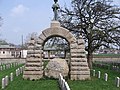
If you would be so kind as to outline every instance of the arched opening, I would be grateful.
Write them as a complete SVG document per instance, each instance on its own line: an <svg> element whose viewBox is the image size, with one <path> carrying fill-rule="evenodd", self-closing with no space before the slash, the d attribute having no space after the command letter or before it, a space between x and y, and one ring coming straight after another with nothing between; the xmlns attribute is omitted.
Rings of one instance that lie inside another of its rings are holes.
<svg viewBox="0 0 120 90"><path fill-rule="evenodd" d="M46 59L61 58L65 59L69 59L70 57L69 58L70 52L70 45L68 41L64 38L59 36L52 36L48 38L44 41L43 46L43 52L44 50L43 54L43 58Z"/></svg>

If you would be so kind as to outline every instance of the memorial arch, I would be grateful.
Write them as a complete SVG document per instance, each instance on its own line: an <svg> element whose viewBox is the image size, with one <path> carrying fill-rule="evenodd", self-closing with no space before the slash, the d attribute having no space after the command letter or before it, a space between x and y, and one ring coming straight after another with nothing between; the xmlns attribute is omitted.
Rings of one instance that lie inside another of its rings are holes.
<svg viewBox="0 0 120 90"><path fill-rule="evenodd" d="M39 36L37 40L34 40L34 38L31 38L30 42L27 44L29 45L28 48L28 53L26 61L25 68L23 76L24 79L28 79L32 80L35 79L33 80L39 79L43 77L43 62L42 64L43 56L43 46L46 41L50 38L56 36L62 37L63 38L67 40L70 46L70 70L69 68L70 72L70 79L73 80L81 80L90 79L90 72L87 61L86 56L85 50L84 41L80 35L79 39L76 39L73 34L66 29L60 26L60 23L57 21L52 21L51 24L50 28L48 28L43 31L42 32Z"/></svg>

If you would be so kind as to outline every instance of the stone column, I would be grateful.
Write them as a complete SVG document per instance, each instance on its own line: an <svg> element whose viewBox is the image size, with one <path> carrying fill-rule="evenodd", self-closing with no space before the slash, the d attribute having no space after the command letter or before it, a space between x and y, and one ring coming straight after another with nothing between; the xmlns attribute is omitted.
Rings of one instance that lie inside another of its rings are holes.
<svg viewBox="0 0 120 90"><path fill-rule="evenodd" d="M23 73L23 78L26 79L35 80L39 79L43 77L43 68L42 64L43 66L42 59L42 51L43 53L42 46L40 45L36 45L34 39L32 39L29 43L28 49L29 47L29 49L27 53L27 57L25 67L25 69Z"/></svg>
<svg viewBox="0 0 120 90"><path fill-rule="evenodd" d="M70 50L71 54L71 64L70 67L71 65L70 71L71 69L70 74L70 79L73 80L81 80L90 79L90 69L89 69L86 56L84 43L82 38L78 39L79 40L75 43L71 43L70 45L71 51Z"/></svg>

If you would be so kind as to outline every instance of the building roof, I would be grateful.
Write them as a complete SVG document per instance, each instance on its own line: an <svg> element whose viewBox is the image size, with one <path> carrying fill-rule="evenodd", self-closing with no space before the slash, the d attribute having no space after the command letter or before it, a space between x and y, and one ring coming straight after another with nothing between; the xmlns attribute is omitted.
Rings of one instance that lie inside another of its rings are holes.
<svg viewBox="0 0 120 90"><path fill-rule="evenodd" d="M0 49L12 49L16 48L16 47L8 45L0 45Z"/></svg>

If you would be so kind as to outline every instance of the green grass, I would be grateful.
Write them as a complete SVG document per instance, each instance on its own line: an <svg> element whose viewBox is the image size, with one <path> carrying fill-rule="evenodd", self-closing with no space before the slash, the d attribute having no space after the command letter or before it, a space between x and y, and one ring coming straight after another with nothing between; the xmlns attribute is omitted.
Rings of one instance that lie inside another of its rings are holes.
<svg viewBox="0 0 120 90"><path fill-rule="evenodd" d="M119 58L120 56L120 54L94 54L93 57L96 58L111 58L109 57L114 58Z"/></svg>
<svg viewBox="0 0 120 90"><path fill-rule="evenodd" d="M96 68L95 67L96 72L100 70L102 75L100 79L99 79L96 77L91 77L91 80L81 81L74 81L68 80L68 83L71 89L72 90L120 90L120 86L119 88L116 87L115 82L115 77L119 76L120 78L120 73L113 71L105 69L107 70L104 69ZM108 82L104 81L103 76L104 78L104 73L108 73L108 81L106 81Z"/></svg>
<svg viewBox="0 0 120 90"><path fill-rule="evenodd" d="M1 82L2 78L6 76L6 75L10 76L10 73L13 72L15 76L15 70L21 66L23 65L18 65L20 66L12 67L12 68L0 71L0 90L1 88Z"/></svg>
<svg viewBox="0 0 120 90"><path fill-rule="evenodd" d="M57 80L51 80L49 79L45 80L43 79L35 81L25 80L22 78L22 74L21 76L16 77L13 82L12 82L8 85L9 86L4 89L7 90L59 90L59 88Z"/></svg>
<svg viewBox="0 0 120 90"><path fill-rule="evenodd" d="M15 67L2 71L0 71L0 90L1 90L1 82L2 78L6 76L6 75L10 76L10 73L13 72L14 74L14 78L13 82L9 82L8 86L7 87L6 86L4 90L60 90L58 85L58 81L57 80L47 79L49 78L46 79L44 78L40 80L35 81L25 80L21 77L23 76L21 75L17 77L15 75L15 70L19 67L22 65ZM47 61L45 62L44 63L44 67L47 65L48 61Z"/></svg>
<svg viewBox="0 0 120 90"><path fill-rule="evenodd" d="M81 81L75 81L67 80L68 83L71 89L72 90L120 90L120 86L118 89L115 84L115 79L116 77L120 77L120 73L110 70L106 69L103 69L95 67L93 68L97 71L95 72L101 71L102 76L101 77L99 80L97 77L91 77L91 80ZM9 85L3 90L61 90L59 89L58 80L51 79L45 78L44 78L40 80L35 81L25 80L21 77L23 76L21 75L17 77L15 77L15 75L14 76L14 78L13 82L9 82ZM6 75L10 75L10 73L14 71L14 73L15 74L15 70L17 68L21 66L19 66L17 67L13 68L2 71L2 73L0 70L0 80ZM104 81L104 73L108 73L108 81L106 81L108 82ZM44 64L44 66L46 66L48 62L46 61ZM0 83L0 90L1 88L1 81Z"/></svg>

